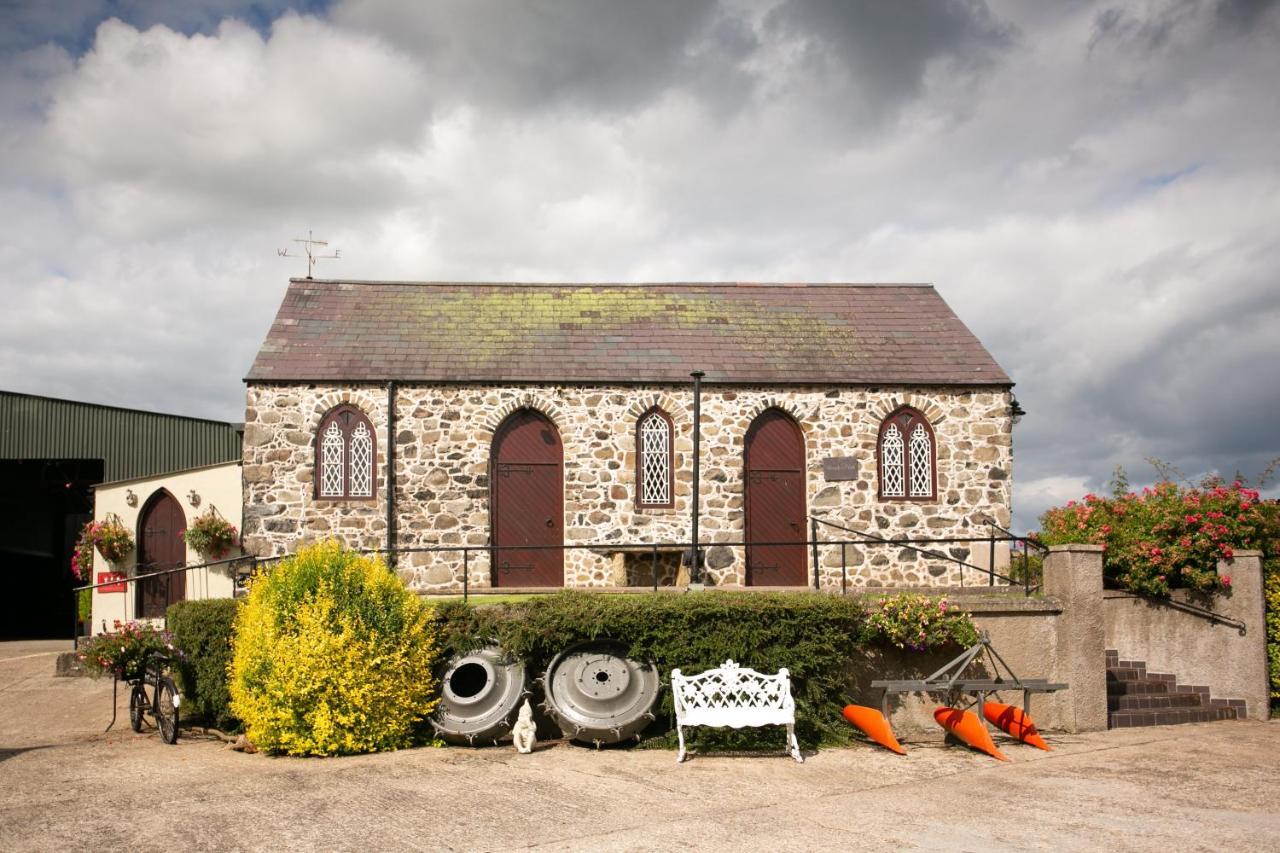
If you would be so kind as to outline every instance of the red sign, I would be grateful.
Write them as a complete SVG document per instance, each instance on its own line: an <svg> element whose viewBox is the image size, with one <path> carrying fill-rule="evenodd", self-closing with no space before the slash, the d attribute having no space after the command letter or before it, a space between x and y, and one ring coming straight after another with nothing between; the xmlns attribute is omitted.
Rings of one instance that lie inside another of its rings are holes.
<svg viewBox="0 0 1280 853"><path fill-rule="evenodd" d="M106 585L97 587L100 593L122 593L126 592L127 585L124 573L114 572L99 572L97 575L97 583Z"/></svg>

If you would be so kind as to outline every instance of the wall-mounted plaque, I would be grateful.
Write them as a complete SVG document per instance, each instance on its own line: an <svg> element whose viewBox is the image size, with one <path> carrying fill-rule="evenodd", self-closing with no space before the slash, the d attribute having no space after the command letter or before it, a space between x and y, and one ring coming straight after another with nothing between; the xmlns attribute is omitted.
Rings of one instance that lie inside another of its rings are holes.
<svg viewBox="0 0 1280 853"><path fill-rule="evenodd" d="M822 460L824 479L828 481L849 481L858 479L859 469L858 459L852 457L829 457Z"/></svg>
<svg viewBox="0 0 1280 853"><path fill-rule="evenodd" d="M124 593L127 589L127 583L125 574L116 572L99 572L97 575L97 583L103 586L98 587L99 594L116 593Z"/></svg>

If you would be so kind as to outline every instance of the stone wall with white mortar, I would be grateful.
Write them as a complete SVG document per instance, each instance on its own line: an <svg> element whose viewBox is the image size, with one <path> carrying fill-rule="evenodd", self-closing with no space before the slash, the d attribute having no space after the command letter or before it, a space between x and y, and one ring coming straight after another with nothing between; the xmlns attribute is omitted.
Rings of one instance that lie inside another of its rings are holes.
<svg viewBox="0 0 1280 853"><path fill-rule="evenodd" d="M565 551L565 586L618 586L627 583L624 550L607 544L688 541L692 476L692 392L688 386L404 386L397 387L395 450L397 546L484 546L489 540L489 459L493 434L507 415L526 406L542 413L557 425L564 449L565 544L602 543L599 549ZM743 453L745 436L753 418L771 407L786 411L800 425L805 439L808 511L881 537L985 537L989 518L1005 528L1010 522L1011 401L1008 389L767 387L753 388L707 385L702 392L701 539L707 543L708 584L729 585L745 583L744 549L713 544L744 539ZM386 544L387 391L385 387L251 384L247 391L244 449L244 529L246 549L261 556L285 554L308 542L335 536L352 547L383 548ZM378 434L376 501L317 500L313 486L315 432L325 413L344 401L365 411ZM883 501L877 497L876 443L881 419L905 403L927 416L936 436L937 500L927 502ZM844 549L851 586L932 586L960 584L961 567L898 547L877 545ZM675 425L675 507L668 509L639 508L636 503L636 420L654 404L666 411ZM421 591L457 589L462 584L462 553L403 554L398 567L408 582ZM841 584L841 547L823 547L820 554L820 581L825 588ZM988 546L958 542L927 546L979 565L989 565ZM859 473L855 480L826 482L822 462L825 457L852 457ZM489 556L483 549L468 554L469 583L478 588L490 585ZM986 583L985 575L966 569L966 584ZM849 536L824 528L822 539ZM1007 549L1000 548L997 569L1007 560ZM633 568L648 561L632 555Z"/></svg>

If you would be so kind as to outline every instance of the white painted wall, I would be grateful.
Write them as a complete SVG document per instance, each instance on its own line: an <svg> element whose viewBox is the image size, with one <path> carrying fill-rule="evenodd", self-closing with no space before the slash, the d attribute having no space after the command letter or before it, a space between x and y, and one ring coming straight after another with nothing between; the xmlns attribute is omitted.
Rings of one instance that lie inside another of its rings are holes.
<svg viewBox="0 0 1280 853"><path fill-rule="evenodd" d="M214 508L238 529L242 529L242 493L241 466L238 462L98 485L95 491L95 520L102 521L114 513L133 533L135 542L141 538L139 527L140 513L155 492L165 488L177 499L184 512L188 528L195 518ZM92 616L92 633L97 634L111 629L114 621L127 621L136 617L136 596L130 583L127 592L104 593L97 589L93 593ZM186 581L187 599L230 598L234 592L234 579L229 566L188 569ZM136 561L136 552L132 552L119 564L110 564L95 552L92 583L97 583L98 573L115 571L131 573ZM189 547L186 558L189 565L203 564L204 558ZM198 505L193 505L189 496L193 492L200 497ZM238 556L242 551L234 548L227 556ZM129 499L130 491L137 498L131 506Z"/></svg>

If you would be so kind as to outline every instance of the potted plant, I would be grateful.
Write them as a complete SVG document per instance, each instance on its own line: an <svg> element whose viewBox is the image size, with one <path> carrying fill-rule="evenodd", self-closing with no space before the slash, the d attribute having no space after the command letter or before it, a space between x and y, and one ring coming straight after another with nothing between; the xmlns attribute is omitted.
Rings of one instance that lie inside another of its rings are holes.
<svg viewBox="0 0 1280 853"><path fill-rule="evenodd" d="M238 530L218 513L214 507L209 511L196 518L186 530L185 537L187 545L209 560L221 558L230 549L238 544Z"/></svg>

